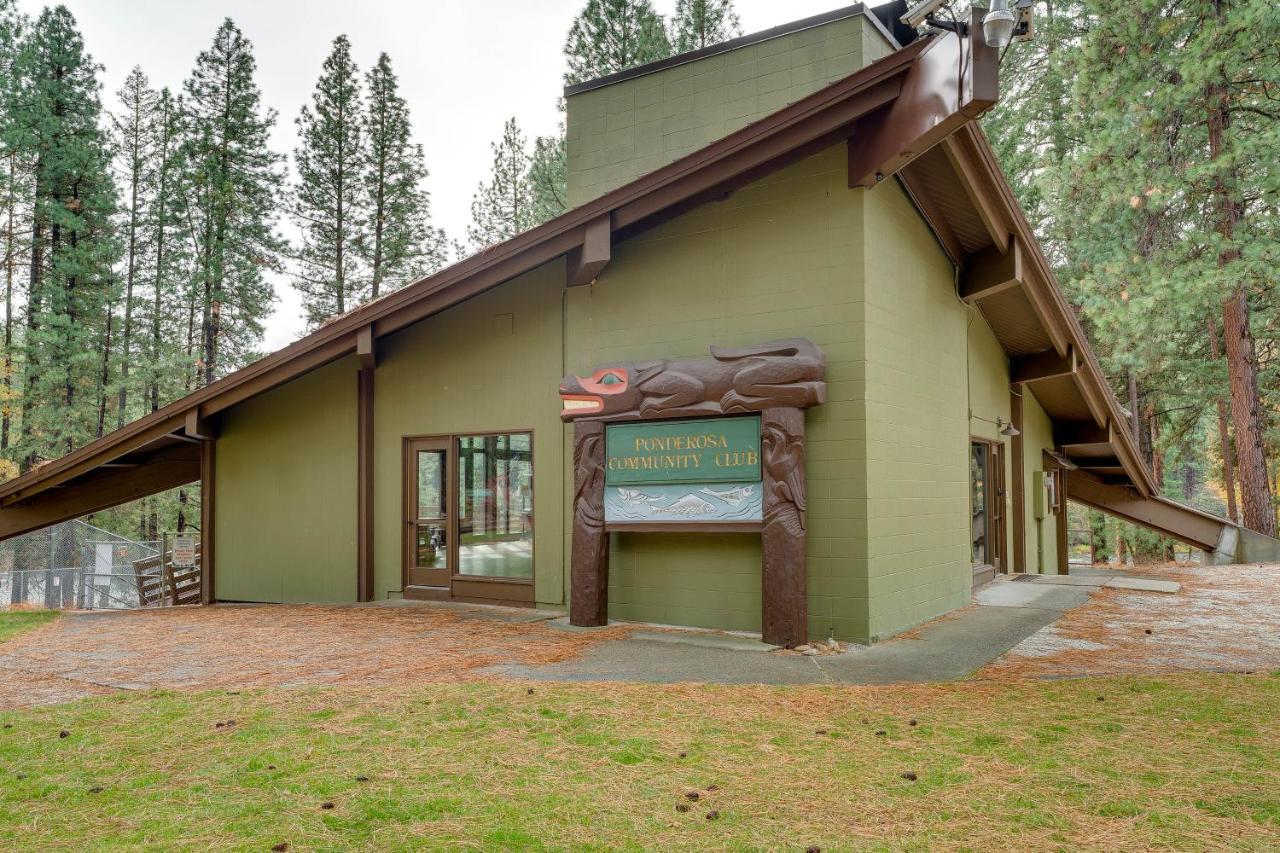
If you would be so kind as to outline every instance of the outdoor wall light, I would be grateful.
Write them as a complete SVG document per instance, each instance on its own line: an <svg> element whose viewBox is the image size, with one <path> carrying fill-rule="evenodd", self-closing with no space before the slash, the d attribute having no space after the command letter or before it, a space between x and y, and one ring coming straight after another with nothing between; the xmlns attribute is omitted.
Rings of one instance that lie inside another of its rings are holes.
<svg viewBox="0 0 1280 853"><path fill-rule="evenodd" d="M971 419L993 424L998 428L1000 436L1011 437L1021 435L1020 430L1013 426L1011 422L1007 422L1000 416L993 420L976 415L971 409L968 414Z"/></svg>
<svg viewBox="0 0 1280 853"><path fill-rule="evenodd" d="M1003 50L1014 40L1029 40L1032 36L1032 25L1031 10L1034 0L1013 0L1013 7L1010 0L992 0L992 8L982 17L983 39L988 46ZM935 31L953 32L963 37L970 36L968 23L955 18L950 8L950 0L919 0L899 19L906 25L913 28L927 27ZM945 10L950 18L939 18L934 14Z"/></svg>
<svg viewBox="0 0 1280 853"><path fill-rule="evenodd" d="M1017 17L1009 7L1008 0L993 0L992 8L982 19L984 38L987 45L1001 50L1010 43L1014 33Z"/></svg>

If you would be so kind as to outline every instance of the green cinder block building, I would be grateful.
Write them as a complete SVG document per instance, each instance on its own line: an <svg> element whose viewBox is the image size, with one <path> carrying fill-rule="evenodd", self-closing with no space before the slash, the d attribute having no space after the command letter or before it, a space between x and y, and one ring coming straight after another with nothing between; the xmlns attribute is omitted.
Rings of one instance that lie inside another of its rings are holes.
<svg viewBox="0 0 1280 853"><path fill-rule="evenodd" d="M802 565L789 566L803 591L798 606L809 636L874 643L968 603L973 587L997 572L1066 572L1065 503L1068 497L1162 530L1208 550L1219 547L1225 523L1161 499L1124 426L1125 421L976 121L998 100L995 50L958 34L920 36L897 22L902 3L873 9L854 6L566 89L569 213L339 317L305 338L87 447L0 486L0 536L9 536L188 482L201 481L204 601L340 603L403 597L568 609L575 598L575 426L562 418L564 377L592 377L602 366L709 357L709 349L804 338L825 359L823 401L804 409ZM762 536L757 525L611 525L607 519L607 615L613 619L747 631L763 629Z"/></svg>

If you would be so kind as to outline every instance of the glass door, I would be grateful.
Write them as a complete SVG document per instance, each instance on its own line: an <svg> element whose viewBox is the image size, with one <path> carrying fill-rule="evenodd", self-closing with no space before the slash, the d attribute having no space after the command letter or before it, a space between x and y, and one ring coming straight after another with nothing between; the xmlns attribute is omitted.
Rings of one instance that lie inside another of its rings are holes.
<svg viewBox="0 0 1280 853"><path fill-rule="evenodd" d="M971 560L974 566L991 566L998 572L1005 571L1005 543L1006 539L1004 469L1004 447L999 443L974 439L971 443L970 469L971 479Z"/></svg>
<svg viewBox="0 0 1280 853"><path fill-rule="evenodd" d="M449 509L451 504L449 492L449 448L447 440L426 439L412 441L408 460L410 481L413 485L410 491L407 522L408 552L408 583L417 586L449 587L452 573L450 539Z"/></svg>
<svg viewBox="0 0 1280 853"><path fill-rule="evenodd" d="M978 566L991 564L991 519L990 515L991 499L991 460L990 445L985 442L975 441L971 443L970 471L971 475L971 562Z"/></svg>

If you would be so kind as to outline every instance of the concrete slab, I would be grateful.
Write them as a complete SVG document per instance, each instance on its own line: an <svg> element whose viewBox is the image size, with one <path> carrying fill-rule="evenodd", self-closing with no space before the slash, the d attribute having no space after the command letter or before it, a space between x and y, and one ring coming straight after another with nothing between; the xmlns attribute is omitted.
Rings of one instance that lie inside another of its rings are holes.
<svg viewBox="0 0 1280 853"><path fill-rule="evenodd" d="M1079 590L1061 590L1052 607L975 606L925 626L906 639L895 639L874 646L855 649L846 654L817 659L817 665L836 682L857 684L920 683L954 680L965 677L1006 652L1061 616L1062 611L1088 600L1088 592Z"/></svg>
<svg viewBox="0 0 1280 853"><path fill-rule="evenodd" d="M974 593L974 601L979 605L996 606L1029 607L1061 611L1073 607L1087 599L1090 589L1083 589L1079 586L1057 585L1017 582L997 578Z"/></svg>
<svg viewBox="0 0 1280 853"><path fill-rule="evenodd" d="M563 616L562 612L529 608L447 601L426 601L398 598L351 604L333 605L340 607L440 610L452 612L464 619L480 619L515 624L541 622L556 619Z"/></svg>
<svg viewBox="0 0 1280 853"><path fill-rule="evenodd" d="M1107 580L1105 584L1106 588L1176 594L1182 588L1179 583L1172 581L1148 578L1122 577L1118 577Z"/></svg>
<svg viewBox="0 0 1280 853"><path fill-rule="evenodd" d="M728 684L797 684L824 683L830 680L815 664L814 659L793 655L745 653L734 649L716 648L633 638L604 643L590 650L578 659L537 667L504 664L485 669L482 673L502 677L525 678L543 681L633 681L654 683L705 682Z"/></svg>
<svg viewBox="0 0 1280 853"><path fill-rule="evenodd" d="M851 647L842 654L808 657L778 652L753 639L712 633L640 630L626 638L595 646L576 659L540 667L499 665L483 671L491 675L542 680L593 681L614 680L665 683L690 681L731 684L765 683L780 684L815 683L875 684L946 681L964 677L998 657L1061 616L1062 612L1088 601L1089 589L1044 586L998 581L995 596L1004 595L1003 587L1026 587L1028 591L1010 590L1011 600L1023 600L1022 605L974 605L919 628L907 638L894 639L869 647Z"/></svg>
<svg viewBox="0 0 1280 853"><path fill-rule="evenodd" d="M1031 574L1023 576L1017 576L1020 583L1100 588L1107 581L1108 577L1095 575L1084 575Z"/></svg>
<svg viewBox="0 0 1280 853"><path fill-rule="evenodd" d="M766 644L757 638L728 635L727 634L677 631L638 631L631 634L631 639L662 643L750 652L767 652L775 650L777 646Z"/></svg>

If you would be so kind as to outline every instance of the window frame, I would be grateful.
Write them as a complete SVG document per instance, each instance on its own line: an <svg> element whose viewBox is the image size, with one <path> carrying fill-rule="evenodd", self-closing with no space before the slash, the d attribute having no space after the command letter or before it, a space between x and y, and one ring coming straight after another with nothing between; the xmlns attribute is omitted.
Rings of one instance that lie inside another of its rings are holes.
<svg viewBox="0 0 1280 853"><path fill-rule="evenodd" d="M498 436L528 435L529 441L530 467L530 535L533 542L537 541L536 471L535 452L536 435L532 427L516 428L420 434L402 436L402 518L401 591L408 597L419 597L410 593L431 591L434 595L420 597L439 597L460 601L477 601L531 606L534 601L533 589L537 575L536 544L532 550L530 578L493 577L459 574L460 516L461 501L459 479L461 473L459 439ZM446 446L447 516L449 583L446 596L439 595L440 588L409 584L409 572L415 545L415 528L409 521L415 521L417 476L415 442L444 442Z"/></svg>

